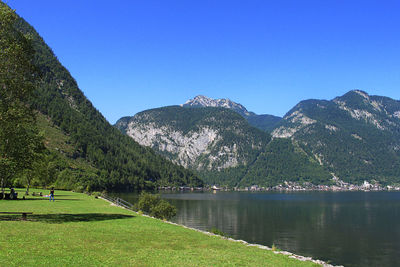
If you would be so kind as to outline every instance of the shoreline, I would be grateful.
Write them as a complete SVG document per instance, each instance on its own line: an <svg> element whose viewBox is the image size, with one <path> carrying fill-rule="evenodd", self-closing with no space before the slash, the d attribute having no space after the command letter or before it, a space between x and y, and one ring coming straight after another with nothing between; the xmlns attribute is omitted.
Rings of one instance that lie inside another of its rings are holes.
<svg viewBox="0 0 400 267"><path fill-rule="evenodd" d="M295 184L288 183L284 185L279 185L271 187L262 187L254 186L242 188L216 187L218 186L196 187L198 188L185 186L177 187L171 187L169 186L156 188L160 191L177 191L210 192L216 192L220 191L227 192L400 192L400 186L387 186L373 185L369 184L369 186L349 185L340 186L336 185L310 185L306 186Z"/></svg>
<svg viewBox="0 0 400 267"><path fill-rule="evenodd" d="M246 241L242 240L235 239L228 237L221 236L210 232L190 227L180 224L164 220L159 219L145 214L140 214L137 212L115 203L100 196L98 198L110 203L110 205L117 206L135 213L135 214L143 216L157 220L166 223L173 225L182 227L191 230L210 236L216 236L229 241L234 242L241 243L247 246L252 247L256 247L260 249L272 251L275 254L279 254L289 256L289 258L296 259L300 261L309 261L314 263L319 264L324 267L345 267L342 265L332 265L322 260L314 259L311 257L307 257L295 254L291 252L280 250L279 251L275 250L275 251L271 248L267 246L258 244L250 243Z"/></svg>
<svg viewBox="0 0 400 267"><path fill-rule="evenodd" d="M390 189L392 190L384 189L313 189L309 188L295 189L288 188L274 189L256 189L258 190L235 189L225 188L216 190L207 188L199 189L177 188L157 188L158 192L400 192L400 189Z"/></svg>
<svg viewBox="0 0 400 267"><path fill-rule="evenodd" d="M211 236L217 236L223 239L228 240L232 242L238 242L250 247L256 247L260 249L272 251L275 254L279 254L288 256L291 258L296 259L302 261L309 261L314 263L319 264L324 267L345 267L342 265L332 265L320 260L309 257L298 255L291 252L280 250L275 250L275 251L271 248L267 246L248 242L243 240L234 239L229 237L226 237L209 232L190 227L176 223L168 221L163 221L163 222L182 227L188 229L192 230ZM159 220L159 219L143 214L143 216L144 216Z"/></svg>

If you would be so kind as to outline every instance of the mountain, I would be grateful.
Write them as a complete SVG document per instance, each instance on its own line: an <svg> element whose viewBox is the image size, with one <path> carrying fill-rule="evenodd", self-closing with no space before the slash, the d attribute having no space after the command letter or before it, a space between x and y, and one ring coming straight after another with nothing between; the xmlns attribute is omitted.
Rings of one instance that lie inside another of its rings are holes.
<svg viewBox="0 0 400 267"><path fill-rule="evenodd" d="M49 180L45 181L45 185L56 185L60 188L90 190L113 190L128 191L147 188L153 188L159 185L186 185L201 186L202 182L195 173L173 164L169 161L154 153L151 149L143 147L110 125L102 115L85 96L79 88L76 82L65 67L58 60L51 49L33 28L27 22L20 18L16 26L20 31L31 36L35 52L35 64L41 72L41 81L37 86L36 95L31 104L38 112L48 148L48 154L42 164L42 172L38 177L45 175Z"/></svg>
<svg viewBox="0 0 400 267"><path fill-rule="evenodd" d="M253 112L249 112L244 106L238 103L232 101L228 99L215 99L209 98L205 96L199 95L194 98L189 100L180 106L185 107L217 107L230 109L236 112L244 117L251 125L264 131L271 131L275 126L282 118L276 116L264 114L262 115L258 115Z"/></svg>
<svg viewBox="0 0 400 267"><path fill-rule="evenodd" d="M328 181L331 177L310 153L289 140L279 139L272 140L270 134L253 127L240 115L231 109L216 107L191 107L171 106L143 111L132 117L124 117L117 121L115 126L123 132L144 146L150 147L173 162L198 171L206 183L242 187L256 184L260 186L269 186L286 181L299 181L320 182L320 180Z"/></svg>
<svg viewBox="0 0 400 267"><path fill-rule="evenodd" d="M187 107L214 107L227 108L232 110L238 113L244 117L248 116L255 115L253 112L249 112L243 105L236 103L228 99L215 99L209 98L205 96L199 95L194 98L189 100L182 105L180 106Z"/></svg>
<svg viewBox="0 0 400 267"><path fill-rule="evenodd" d="M236 113L228 109L222 108L184 108L177 106L170 106L161 108L148 110L137 114L131 118L126 117L118 120L115 126L141 144L150 147L160 152L174 162L183 166L198 170L217 170L229 167L234 167L240 164L247 164L252 161L262 148L262 145L270 141L270 135L264 132L258 130L248 124L245 119Z"/></svg>
<svg viewBox="0 0 400 267"><path fill-rule="evenodd" d="M355 183L360 183L364 180L375 180L384 183L400 183L400 101L380 96L371 96L361 90L353 90L342 96L329 101L323 100L310 100L302 101L286 114L283 119L271 134L276 138L289 138L309 148L313 155L331 172L344 181Z"/></svg>
<svg viewBox="0 0 400 267"><path fill-rule="evenodd" d="M252 113L247 111L243 106L226 99L215 100L200 96L181 105L150 110L139 113L133 117L122 117L116 125L120 130L144 145L149 147L176 163L197 170L206 182L232 186L265 185L270 186L286 181L309 182L316 184L330 183L332 176L354 184L360 184L365 180L379 182L383 185L400 183L400 101L380 96L371 96L361 90L354 90L332 100L308 100L302 101L289 111L272 131L272 137L267 133L251 127L249 118Z"/></svg>

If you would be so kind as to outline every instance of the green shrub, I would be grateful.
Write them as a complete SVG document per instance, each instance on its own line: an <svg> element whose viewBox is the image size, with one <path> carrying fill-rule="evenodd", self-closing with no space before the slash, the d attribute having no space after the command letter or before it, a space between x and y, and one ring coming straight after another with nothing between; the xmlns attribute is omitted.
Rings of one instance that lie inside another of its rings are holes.
<svg viewBox="0 0 400 267"><path fill-rule="evenodd" d="M151 209L151 215L157 218L168 220L175 216L177 212L177 210L175 206L164 200L160 200L158 204Z"/></svg>
<svg viewBox="0 0 400 267"><path fill-rule="evenodd" d="M159 203L161 199L159 195L154 195L149 193L143 192L142 192L139 197L138 205L138 209L146 213L150 214L153 207L154 207Z"/></svg>
<svg viewBox="0 0 400 267"><path fill-rule="evenodd" d="M135 209L136 209L157 218L167 220L171 219L172 217L176 215L177 211L176 207L173 206L173 205L166 201L161 199L160 195L155 195L148 193L144 192L143 191L139 197L140 198L136 206L135 204Z"/></svg>
<svg viewBox="0 0 400 267"><path fill-rule="evenodd" d="M218 229L214 227L209 231L212 233L216 235L224 236L225 237L229 237L229 235Z"/></svg>
<svg viewBox="0 0 400 267"><path fill-rule="evenodd" d="M102 195L102 193L101 192L93 191L95 192L91 192L91 195L95 197L96 198L103 196Z"/></svg>
<svg viewBox="0 0 400 267"><path fill-rule="evenodd" d="M271 250L274 251L282 251L274 244L272 244Z"/></svg>

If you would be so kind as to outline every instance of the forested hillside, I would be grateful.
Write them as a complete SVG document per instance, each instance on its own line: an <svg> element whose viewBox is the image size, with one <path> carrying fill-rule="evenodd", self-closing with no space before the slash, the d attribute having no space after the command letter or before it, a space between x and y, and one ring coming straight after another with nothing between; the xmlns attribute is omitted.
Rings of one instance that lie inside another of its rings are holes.
<svg viewBox="0 0 400 267"><path fill-rule="evenodd" d="M400 101L380 96L370 96L361 90L354 90L331 101L321 100L312 100L302 101L286 114L283 121L273 132L273 136L289 138L309 148L312 152L327 169L341 179L353 183L361 183L365 180L371 181L375 180L385 184L400 183Z"/></svg>
<svg viewBox="0 0 400 267"><path fill-rule="evenodd" d="M272 186L286 181L311 182L316 184L329 183L331 176L306 149L289 140L279 138L272 140L270 134L253 127L240 115L235 111L225 108L205 107L188 107L171 106L141 112L132 117L123 117L116 123L116 127L142 144L151 148L172 161L187 167L197 170L206 183L211 184L225 185L231 187L242 187L254 185L265 186Z"/></svg>
<svg viewBox="0 0 400 267"><path fill-rule="evenodd" d="M35 92L35 96L31 101L32 106L42 115L42 127L46 126L45 134L57 132L56 136L45 136L48 140L48 152L41 168L48 178L47 185L54 184L63 188L80 188L86 190L124 190L128 191L137 189L152 188L157 185L202 185L202 181L193 172L177 166L157 155L151 149L142 147L130 138L122 134L108 123L98 110L96 110L78 87L76 82L67 70L57 59L52 51L31 25L20 18L16 26L20 31L31 36L35 52L34 63L40 71L40 80ZM61 145L69 145L68 151L61 151ZM64 136L66 141L55 145L59 140L60 136ZM49 147L50 143L56 147ZM43 173L37 175L43 177Z"/></svg>

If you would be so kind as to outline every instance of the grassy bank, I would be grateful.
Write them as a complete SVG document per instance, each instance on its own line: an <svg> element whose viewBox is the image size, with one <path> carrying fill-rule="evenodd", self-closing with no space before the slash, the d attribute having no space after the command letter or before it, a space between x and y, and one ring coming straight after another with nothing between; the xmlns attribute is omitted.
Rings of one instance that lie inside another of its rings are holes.
<svg viewBox="0 0 400 267"><path fill-rule="evenodd" d="M130 211L111 205L106 201L82 194L63 191L56 191L56 201L50 203L47 198L30 196L27 200L10 201L6 200L0 200L0 211L18 211L33 212L26 221L21 221L21 215L8 215L0 214L0 266L31 266L42 265L65 266L108 266L112 265L129 266L303 266L318 266L310 262L301 262L283 255L277 255L271 252L229 241L216 236L208 236L198 232L178 226L168 224L158 220L138 215Z"/></svg>

